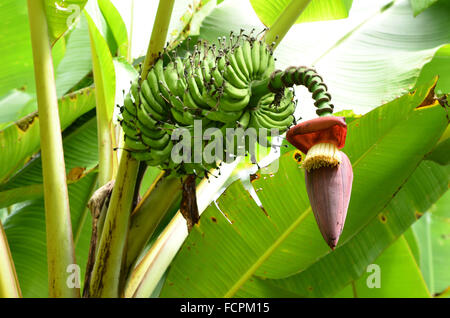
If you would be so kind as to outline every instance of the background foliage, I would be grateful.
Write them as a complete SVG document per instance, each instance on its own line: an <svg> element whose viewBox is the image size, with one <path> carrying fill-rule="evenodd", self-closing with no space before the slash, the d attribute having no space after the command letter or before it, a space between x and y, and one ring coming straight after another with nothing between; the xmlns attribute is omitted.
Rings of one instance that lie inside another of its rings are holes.
<svg viewBox="0 0 450 318"><path fill-rule="evenodd" d="M291 148L282 149L278 172L269 175L260 170L252 183L248 181L248 165L242 164L233 172L243 180L229 179L227 189L209 205L181 248L174 243L168 245L176 256L153 296L176 297L428 297L449 295L450 227L450 156L449 111L432 98L450 94L450 5L446 0L348 1L314 0L276 49L277 69L292 65L314 66L327 83L336 107L347 119L349 130L345 151L352 162L355 175L352 198L344 231L336 250L332 253L323 241L311 212L304 185L304 176ZM137 65L145 53L156 11L156 2L134 1L62 1L46 1L64 146L64 151L77 262L84 272L91 231L91 219L86 204L97 183L98 148L95 93L102 94L108 116L116 123L117 111L112 106L122 103L123 93L137 74ZM24 297L48 297L44 209L37 109L26 0L5 0L0 3L0 54L3 60L0 79L0 217L7 236ZM179 43L189 36L215 41L218 37L243 29L257 33L272 25L288 1L230 0L181 1L176 1L167 40ZM296 115L299 120L314 117L312 103L308 91L298 88L295 93L300 102ZM381 289L367 288L367 265L374 263L381 267ZM140 190L143 194L159 171L148 169ZM154 235L149 248L172 217L172 212ZM93 86L93 72L102 76ZM70 16L73 24L66 25Z"/></svg>

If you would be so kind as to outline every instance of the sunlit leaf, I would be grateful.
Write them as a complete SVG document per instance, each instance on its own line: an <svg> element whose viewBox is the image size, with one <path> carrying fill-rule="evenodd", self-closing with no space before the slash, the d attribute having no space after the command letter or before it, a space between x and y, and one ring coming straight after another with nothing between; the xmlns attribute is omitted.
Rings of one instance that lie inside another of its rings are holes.
<svg viewBox="0 0 450 318"><path fill-rule="evenodd" d="M402 235L401 237L382 253L373 263L368 266L366 271L363 276L339 293L336 297L378 298L428 298L431 296L424 281L418 265L415 260L407 241Z"/></svg>
<svg viewBox="0 0 450 318"><path fill-rule="evenodd" d="M435 92L439 96L450 93L450 44L444 46L438 50L431 61L424 66L417 81L416 86L420 85L428 81L437 75L439 76L439 80L436 86Z"/></svg>
<svg viewBox="0 0 450 318"><path fill-rule="evenodd" d="M0 34L0 55L2 59L2 66L0 69L0 97L14 89L18 89L27 93L33 94L35 91L35 85L30 33L27 4L27 0L5 0L0 2L0 29L2 30ZM53 58L55 67L61 58L64 51L61 46L57 46L54 50Z"/></svg>
<svg viewBox="0 0 450 318"><path fill-rule="evenodd" d="M24 92L17 90L12 90L7 94L0 98L0 129L3 129L13 122L19 119L36 110L36 101L33 96Z"/></svg>
<svg viewBox="0 0 450 318"><path fill-rule="evenodd" d="M447 289L450 285L450 274L448 270L448 262L450 258L450 191L446 191L448 192L430 209L430 213L426 213L418 222L414 224L412 228L418 240L420 251L420 268L430 291L434 294L440 293Z"/></svg>
<svg viewBox="0 0 450 318"><path fill-rule="evenodd" d="M315 0L310 2L304 11L297 20L296 23L308 22L339 19L346 18L352 5L353 0ZM292 0L250 0L251 3L257 15L265 25L270 27L291 1Z"/></svg>
<svg viewBox="0 0 450 318"><path fill-rule="evenodd" d="M0 132L0 146L2 150L2 156L0 156L0 182L4 182L18 169L22 167L25 162L35 153L39 150L40 141L39 118L37 113L32 113L14 124L9 126ZM92 88L88 88L66 96L59 100L59 111L61 126L63 130L73 122L80 116L95 107L95 96Z"/></svg>
<svg viewBox="0 0 450 318"><path fill-rule="evenodd" d="M128 47L128 38L127 29L122 19L120 14L110 0L99 0L98 3L101 11L108 25L112 32L118 48L118 52L119 56L127 57Z"/></svg>
<svg viewBox="0 0 450 318"><path fill-rule="evenodd" d="M45 212L43 196L16 206L13 213L7 217L4 223L4 227L8 240L15 265L21 289L24 297L48 297L48 283L46 247ZM89 211L86 211L86 205L90 195L93 185L96 181L96 173L91 173L77 182L68 186L72 226L74 234L81 230L81 234L76 247L76 257L77 263L80 267L81 277L84 275L89 247L90 229L91 223Z"/></svg>
<svg viewBox="0 0 450 318"><path fill-rule="evenodd" d="M377 257L420 217L441 195L447 191L450 178L450 166L443 167L433 162L425 160L418 167L382 212L375 216L365 225L363 229L333 252L317 260L313 264L303 271L284 279L272 280L253 277L242 287L236 296L247 297L279 297L278 292L290 293L295 297L320 297L343 296L337 293L348 285L362 276L367 270L367 266L375 261Z"/></svg>
<svg viewBox="0 0 450 318"><path fill-rule="evenodd" d="M66 49L65 54L61 61L55 70L55 78L58 98L64 95L86 76L92 69L92 62L90 44L87 21L85 15L80 15L79 23L75 24L66 42Z"/></svg>
<svg viewBox="0 0 450 318"><path fill-rule="evenodd" d="M115 83L116 79L113 60L110 49L107 42L100 32L88 13L86 15L88 22L91 42L93 70L94 74L94 80L96 85L97 105L97 115L107 119L108 121L112 119L114 109L115 91L116 85Z"/></svg>
<svg viewBox="0 0 450 318"><path fill-rule="evenodd" d="M279 278L288 276L305 269L330 252L319 232L310 208L305 189L303 173L292 152L281 156L278 173L262 175L252 183L264 209L256 204L239 182L231 185L214 205L210 206L204 213L199 225L194 228L174 261L162 292L162 297L206 296L233 296L253 274L267 278ZM353 189L346 224L339 244L345 244L381 211L417 167L427 152L442 134L447 124L444 111L439 105L415 109L428 94L428 89L424 87L415 94L408 94L365 115L350 123L345 151L353 164L354 174ZM223 276L226 280L218 279Z"/></svg>

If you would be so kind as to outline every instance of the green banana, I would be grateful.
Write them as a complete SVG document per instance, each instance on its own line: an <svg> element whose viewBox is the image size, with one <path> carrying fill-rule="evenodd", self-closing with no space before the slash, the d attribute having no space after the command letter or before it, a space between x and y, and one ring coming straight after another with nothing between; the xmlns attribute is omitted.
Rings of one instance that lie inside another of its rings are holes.
<svg viewBox="0 0 450 318"><path fill-rule="evenodd" d="M239 118L238 122L238 126L244 129L246 129L249 125L250 120L251 116L250 111L245 111L241 117Z"/></svg>
<svg viewBox="0 0 450 318"><path fill-rule="evenodd" d="M135 116L136 114L136 107L131 98L130 94L127 94L124 99L124 108L131 114Z"/></svg>
<svg viewBox="0 0 450 318"><path fill-rule="evenodd" d="M244 82L244 81L240 79L231 65L230 65L224 69L224 79L225 79L233 85L237 87L238 88L244 88L248 87L248 84Z"/></svg>
<svg viewBox="0 0 450 318"><path fill-rule="evenodd" d="M240 100L232 99L224 95L219 101L219 110L221 110L231 112L241 111L242 110L247 106L250 99L250 95L246 95L243 99Z"/></svg>
<svg viewBox="0 0 450 318"><path fill-rule="evenodd" d="M241 69L238 64L235 57L235 53L233 52L229 52L227 55L227 57L229 61L230 64L229 67L232 67L235 73L240 80L244 83L248 85L248 77L245 76L241 70Z"/></svg>
<svg viewBox="0 0 450 318"><path fill-rule="evenodd" d="M141 142L142 141L135 140L125 135L125 143L126 147L134 151L139 151L148 150L148 147Z"/></svg>
<svg viewBox="0 0 450 318"><path fill-rule="evenodd" d="M151 128L147 127L138 120L136 122L136 127L141 134L151 138L155 139L163 137L166 132L163 130L157 127Z"/></svg>
<svg viewBox="0 0 450 318"><path fill-rule="evenodd" d="M169 140L169 142L161 149L151 149L150 152L153 158L158 159L167 160L167 159L170 155L171 151L173 147L173 144L171 140Z"/></svg>
<svg viewBox="0 0 450 318"><path fill-rule="evenodd" d="M170 137L170 135L166 134L161 138L155 139L147 137L148 136L143 135L141 136L142 140L142 142L152 149L162 149L166 146L168 142L171 142Z"/></svg>
<svg viewBox="0 0 450 318"><path fill-rule="evenodd" d="M266 70L268 65L269 55L270 52L269 51L266 44L262 43L260 43L259 48L260 46L259 59L260 63L259 68L259 70L257 74L258 77L263 77L263 75Z"/></svg>
<svg viewBox="0 0 450 318"><path fill-rule="evenodd" d="M137 140L139 139L138 134L138 132L135 127L132 126L127 123L127 121L123 120L120 123L121 126L123 130L124 134L133 139Z"/></svg>
<svg viewBox="0 0 450 318"><path fill-rule="evenodd" d="M167 116L165 116L156 111L147 101L147 100L143 98L142 101L141 105L142 105L149 115L150 115L156 120L165 120Z"/></svg>
<svg viewBox="0 0 450 318"><path fill-rule="evenodd" d="M251 53L253 69L253 76L256 78L260 70L260 42L256 40L256 41L253 42L253 47L252 45Z"/></svg>
<svg viewBox="0 0 450 318"><path fill-rule="evenodd" d="M187 107L192 110L195 110L202 109L194 100L189 90L185 90L184 94L183 95L183 104Z"/></svg>
<svg viewBox="0 0 450 318"><path fill-rule="evenodd" d="M243 41L242 47L242 51L244 58L245 66L246 64L249 74L249 78L252 79L253 79L253 68L251 50L251 46L249 41Z"/></svg>
<svg viewBox="0 0 450 318"><path fill-rule="evenodd" d="M147 76L147 80L143 82L147 82L149 85L151 93L156 100L161 106L165 105L165 100L161 97L159 87L159 81L154 68L151 68ZM145 94L146 98L147 97L149 95Z"/></svg>
<svg viewBox="0 0 450 318"><path fill-rule="evenodd" d="M293 117L294 116L290 115L284 119L279 121L274 120L270 117L265 114L260 112L257 110L254 114L261 124L263 128L271 129L272 128L279 128L277 129L289 127L288 126L293 123Z"/></svg>
<svg viewBox="0 0 450 318"><path fill-rule="evenodd" d="M164 70L164 76L165 82L167 86L171 92L176 95L182 95L183 91L182 89L180 92L179 88L180 88L178 84L179 76L173 62L172 62L167 65L165 72Z"/></svg>
<svg viewBox="0 0 450 318"><path fill-rule="evenodd" d="M214 80L214 83L217 88L222 86L224 83L224 79L222 74L218 68L219 67L215 67L211 68L211 74Z"/></svg>
<svg viewBox="0 0 450 318"><path fill-rule="evenodd" d="M141 101L145 99L150 106L157 112L162 115L162 114L166 113L165 104L160 104L154 96L149 85L148 80L147 80L142 83L141 90Z"/></svg>
<svg viewBox="0 0 450 318"><path fill-rule="evenodd" d="M125 122L130 122L130 123L135 121L136 117L134 115L130 114L126 108L123 108L121 114L122 117Z"/></svg>
<svg viewBox="0 0 450 318"><path fill-rule="evenodd" d="M171 108L170 110L175 121L180 124L183 125L191 125L193 122L193 118L192 121L187 118L186 118L185 114L188 112L182 112L174 108Z"/></svg>
<svg viewBox="0 0 450 318"><path fill-rule="evenodd" d="M200 92L194 77L193 76L188 79L189 88L189 92L188 92L192 97L196 105L197 105L202 108L208 108L208 104L203 100L202 93Z"/></svg>
<svg viewBox="0 0 450 318"><path fill-rule="evenodd" d="M166 103L169 99L171 94L165 80L165 72L162 59L159 59L155 64L152 70L154 70L155 73L158 81L159 93L163 95L161 97Z"/></svg>
<svg viewBox="0 0 450 318"><path fill-rule="evenodd" d="M251 77L248 69L246 63L244 56L242 47L241 46L237 46L235 50L235 58L238 66L242 72L244 76L247 80L248 81Z"/></svg>
<svg viewBox="0 0 450 318"><path fill-rule="evenodd" d="M230 97L236 99L242 99L246 97L246 96L250 96L250 91L249 87L243 88L238 88L232 85L231 83L227 82L226 82L224 86L224 93Z"/></svg>
<svg viewBox="0 0 450 318"><path fill-rule="evenodd" d="M267 116L276 121L281 121L285 119L287 117L293 114L293 113L295 109L295 104L291 103L290 106L285 109L286 110L280 113L274 112L267 110L263 109L259 109L258 111L263 114Z"/></svg>
<svg viewBox="0 0 450 318"><path fill-rule="evenodd" d="M242 115L242 111L236 112L217 111L207 110L203 110L202 112L202 116L204 116L209 119L213 121L224 123L236 122L235 121Z"/></svg>
<svg viewBox="0 0 450 318"><path fill-rule="evenodd" d="M135 107L136 106L140 104L139 87L139 83L136 81L135 81L131 83L131 87L130 88L131 94L130 94L134 99L133 103L134 103Z"/></svg>
<svg viewBox="0 0 450 318"><path fill-rule="evenodd" d="M152 118L151 115L149 115L142 104L141 103L140 109L137 114L137 119L143 124L147 127L156 127L158 123L158 121Z"/></svg>

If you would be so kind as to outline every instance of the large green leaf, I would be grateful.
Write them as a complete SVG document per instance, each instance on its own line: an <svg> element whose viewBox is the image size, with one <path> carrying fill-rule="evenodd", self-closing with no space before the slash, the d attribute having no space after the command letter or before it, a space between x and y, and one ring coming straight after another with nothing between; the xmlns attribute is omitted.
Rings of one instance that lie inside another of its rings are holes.
<svg viewBox="0 0 450 318"><path fill-rule="evenodd" d="M405 238L402 236L382 253L367 269L365 274L350 286L342 290L336 297L380 298L429 298L430 294L408 243ZM375 285L378 281L380 285Z"/></svg>
<svg viewBox="0 0 450 318"><path fill-rule="evenodd" d="M436 86L435 91L437 95L450 94L450 44L444 46L438 50L432 60L424 66L417 81L416 86L421 85L437 75L439 75L439 80Z"/></svg>
<svg viewBox="0 0 450 318"><path fill-rule="evenodd" d="M426 282L430 290L433 294L438 294L450 287L450 273L448 269L448 263L450 259L450 191L446 191L448 192L430 209L430 213L425 214L420 220L413 225L413 230L416 235L420 250L420 266Z"/></svg>
<svg viewBox="0 0 450 318"><path fill-rule="evenodd" d="M390 5L384 6L389 1L354 1L354 2L348 19L332 21L309 23L294 25L281 42L274 54L277 58L276 67L282 69L292 65L301 65L314 66L323 77L329 88L336 110L350 109L362 114L403 94L414 85L423 65L431 60L436 51L444 44L450 43L450 7L441 1L414 19L408 0L399 0ZM245 0L228 0L217 7L203 22L200 35L207 40L216 41L218 36L228 35L231 30L238 32L243 27L248 33L253 27L259 32L264 28ZM296 89L296 95L301 102L297 113L304 118L314 117L314 109L310 95L305 89ZM238 5L241 9L235 10Z"/></svg>
<svg viewBox="0 0 450 318"><path fill-rule="evenodd" d="M45 217L44 199L42 197L37 199L25 202L16 206L13 213L6 218L4 225L14 262L22 292L24 297L48 297L48 280L47 271ZM80 267L81 277L83 277L86 264L89 247L90 221L90 215L86 215L86 205L91 193L93 185L96 183L96 173L91 173L77 182L68 186L73 233L81 232L80 238L76 247L76 259L77 263Z"/></svg>
<svg viewBox="0 0 450 318"><path fill-rule="evenodd" d="M99 0L98 4L103 15L113 35L118 48L118 52L119 56L126 57L128 52L128 35L126 25L122 19L120 14L110 0Z"/></svg>
<svg viewBox="0 0 450 318"><path fill-rule="evenodd" d="M97 115L109 121L111 120L113 116L116 84L116 80L113 60L111 52L106 39L105 39L89 14L86 11L86 16L88 21L91 43L93 68L95 85L96 85L97 105Z"/></svg>
<svg viewBox="0 0 450 318"><path fill-rule="evenodd" d="M33 154L37 152L40 144L39 140L40 136L39 123L39 118L37 113L32 113L14 124L9 126L0 132L0 146L2 150L2 156L0 156L0 182L5 182L15 171L23 166ZM95 107L95 96L92 88L88 88L68 95L59 100L59 111L61 126L63 130L76 120L80 116Z"/></svg>
<svg viewBox="0 0 450 318"><path fill-rule="evenodd" d="M0 129L3 129L9 125L13 122L19 119L36 110L36 102L35 98L31 95L19 90L12 90L1 98L0 99Z"/></svg>
<svg viewBox="0 0 450 318"><path fill-rule="evenodd" d="M26 0L5 0L0 2L0 29L2 30L0 34L0 55L2 58L2 67L0 70L0 97L13 89L18 89L30 93L35 93L35 87L33 63L27 4ZM60 60L64 51L64 42L63 44L54 47L53 54L54 66Z"/></svg>
<svg viewBox="0 0 450 318"><path fill-rule="evenodd" d="M64 156L67 179L68 183L76 182L96 166L98 162L97 139L97 125L96 118L92 118L83 124L74 123L74 127L69 128L70 132L66 132L63 141ZM34 199L43 195L43 191L42 162L40 154L35 157L22 169L7 182L0 186L0 207L6 207L18 202Z"/></svg>
<svg viewBox="0 0 450 318"><path fill-rule="evenodd" d="M289 293L294 297L329 297L334 295L347 285L365 273L368 265L374 262L377 257L407 229L448 189L448 183L450 179L450 166L443 167L433 162L425 160L419 166L402 186L383 211L372 218L364 228L332 253L316 260L313 264L303 271L286 279L272 280L254 277L247 282L238 293L237 296L248 297L279 297L276 291L283 291L283 293Z"/></svg>
<svg viewBox="0 0 450 318"><path fill-rule="evenodd" d="M297 20L296 23L338 19L346 18L352 5L353 0L315 0L311 2ZM292 0L250 0L251 3L257 15L265 25L270 27L291 1Z"/></svg>
<svg viewBox="0 0 450 318"><path fill-rule="evenodd" d="M47 297L47 270L45 242L45 215L42 186L42 167L41 157L37 156L28 165L1 187L0 196L2 203L5 199L5 193L17 192L15 203L11 208L13 212L6 220L8 239L12 245L13 255L19 274L19 278L25 297ZM63 141L66 171L68 175L69 198L71 211L73 232L76 245L76 259L83 274L90 242L90 228L91 224L90 215L86 208L86 204L96 183L96 173L92 170L98 162L96 118L91 115L78 120L64 132ZM30 193L28 189L40 189L40 193Z"/></svg>
<svg viewBox="0 0 450 318"><path fill-rule="evenodd" d="M85 15L81 15L78 23L74 25L73 29L67 37L67 41L65 55L55 70L55 77L57 93L58 97L64 95L86 76L92 69L92 63L90 43L87 23Z"/></svg>
<svg viewBox="0 0 450 318"><path fill-rule="evenodd" d="M232 296L253 274L268 278L279 278L288 276L305 269L319 258L330 253L319 232L310 208L305 189L303 172L294 157L293 153L287 153L280 158L280 170L275 174L261 176L252 183L264 208L260 208L238 182L230 186L217 202L206 210L199 225L194 228L174 261L161 296L175 297L192 296ZM416 109L429 93L424 86L414 94L408 94L351 122L349 126L347 144L344 149L353 164L354 174L353 189L345 228L340 240L340 245L345 244L380 212L416 168L424 156L442 134L447 124L444 110L439 106ZM226 279L218 279L222 274ZM207 282L204 286L200 281Z"/></svg>

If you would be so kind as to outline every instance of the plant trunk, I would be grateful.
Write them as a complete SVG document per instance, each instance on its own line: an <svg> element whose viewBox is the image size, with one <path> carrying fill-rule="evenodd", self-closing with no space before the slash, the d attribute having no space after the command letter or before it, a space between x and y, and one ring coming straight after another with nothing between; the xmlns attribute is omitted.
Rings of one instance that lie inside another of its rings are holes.
<svg viewBox="0 0 450 318"><path fill-rule="evenodd" d="M80 297L79 288L70 288L67 283L68 274L66 271L69 265L75 264L75 260L67 185L58 106L51 49L45 12L45 5L43 0L28 0L28 7L32 46L40 127L41 152L42 162L44 193L46 217L47 251L49 290L49 297Z"/></svg>

